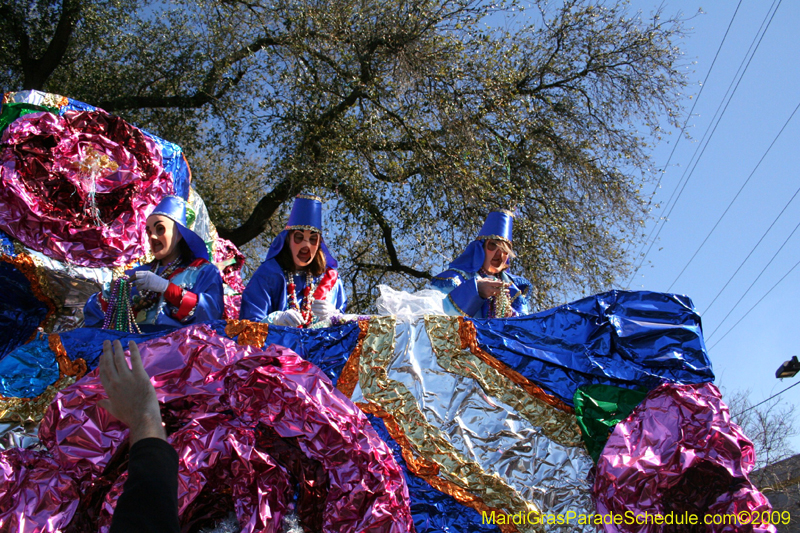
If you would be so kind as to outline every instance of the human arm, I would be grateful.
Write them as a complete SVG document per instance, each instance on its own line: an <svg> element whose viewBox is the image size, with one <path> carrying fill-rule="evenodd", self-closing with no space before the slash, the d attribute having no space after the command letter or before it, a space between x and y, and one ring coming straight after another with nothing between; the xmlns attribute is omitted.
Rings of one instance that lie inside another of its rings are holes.
<svg viewBox="0 0 800 533"><path fill-rule="evenodd" d="M471 277L467 274L460 271L448 270L434 277L431 282L432 287L446 295L443 302L444 311L453 316L463 316L474 317L480 313L485 300L479 293L478 277Z"/></svg>
<svg viewBox="0 0 800 533"><path fill-rule="evenodd" d="M275 267L264 262L256 271L243 291L241 304L240 319L258 322L268 322L267 317L272 313L281 309L277 306L281 303L272 297L281 291L285 292L285 280L279 270L269 267Z"/></svg>
<svg viewBox="0 0 800 533"><path fill-rule="evenodd" d="M148 271L136 271L134 283L137 290L161 292L167 304L156 320L157 324L166 324L178 327L195 322L208 322L222 318L224 310L224 293L222 279L218 269L212 264L202 259L196 259L187 267L179 271L167 280Z"/></svg>
<svg viewBox="0 0 800 533"><path fill-rule="evenodd" d="M112 520L111 533L146 533L179 532L177 491L178 457L172 446L167 443L155 390L143 366L137 345L132 340L129 344L131 364L129 368L120 342L115 340L113 344L105 340L99 366L100 380L109 399L98 402L100 406L130 428L129 441L131 445L127 480L122 494L118 500Z"/></svg>

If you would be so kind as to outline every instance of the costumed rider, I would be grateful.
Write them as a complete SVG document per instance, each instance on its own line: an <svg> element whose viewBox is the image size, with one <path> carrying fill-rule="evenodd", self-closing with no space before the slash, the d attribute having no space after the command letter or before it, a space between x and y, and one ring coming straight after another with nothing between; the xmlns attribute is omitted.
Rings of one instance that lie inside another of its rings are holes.
<svg viewBox="0 0 800 533"><path fill-rule="evenodd" d="M321 235L322 219L322 202L319 197L310 195L298 195L295 199L286 227L273 241L263 262L257 270L243 292L240 315L241 319L291 327L306 327L320 323L324 324L340 316L346 309L347 299L336 269L338 263L329 251Z"/></svg>
<svg viewBox="0 0 800 533"><path fill-rule="evenodd" d="M109 307L130 304L130 316L139 325L152 330L151 326L169 326L177 328L194 323L215 321L222 318L224 309L223 282L219 271L215 265L209 262L208 250L203 239L187 227L187 209L194 214L181 197L169 195L163 198L146 220L146 231L154 261L125 272L134 286L130 289L130 302L120 302L113 290L107 289L90 297L84 308L85 324L90 327L103 327L107 329L116 329L114 324L108 324L108 317L114 314Z"/></svg>
<svg viewBox="0 0 800 533"><path fill-rule="evenodd" d="M500 318L530 314L527 296L531 285L529 281L522 277L513 275L508 272L510 261L514 256L512 248L512 238L513 216L511 212L503 210L489 213L476 239L468 245L462 254L450 263L448 270L437 275L431 281L432 286L447 295L444 301L444 310L450 315L477 318Z"/></svg>

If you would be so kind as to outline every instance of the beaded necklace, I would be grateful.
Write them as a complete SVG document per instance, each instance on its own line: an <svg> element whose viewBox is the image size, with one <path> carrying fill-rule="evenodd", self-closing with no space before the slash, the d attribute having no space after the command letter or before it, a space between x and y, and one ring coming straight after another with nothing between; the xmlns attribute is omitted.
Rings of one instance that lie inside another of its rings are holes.
<svg viewBox="0 0 800 533"><path fill-rule="evenodd" d="M137 321L140 322L145 320L148 312L160 301L162 293L150 291L143 291L133 297L132 308ZM160 276L168 281L175 271L179 268L182 263L182 258L180 255L167 265ZM150 271L157 274L157 270L160 263L159 261L153 261Z"/></svg>
<svg viewBox="0 0 800 533"><path fill-rule="evenodd" d="M492 296L488 298L489 304L488 314L487 318L503 318L515 315L511 307L510 294L510 283L504 282L501 288L496 296ZM482 277L494 280L502 281L499 275L490 274L483 267L478 272Z"/></svg>
<svg viewBox="0 0 800 533"><path fill-rule="evenodd" d="M113 281L102 328L133 333L142 333L134 318L130 303L130 283L128 277L120 277Z"/></svg>
<svg viewBox="0 0 800 533"><path fill-rule="evenodd" d="M285 276L288 281L287 286L288 305L289 309L299 310L303 318L303 327L310 325L313 319L311 308L314 298L313 294L315 289L313 276L310 272L306 271L306 285L302 293L302 306L298 305L296 293L296 286L294 280L295 273L285 272Z"/></svg>

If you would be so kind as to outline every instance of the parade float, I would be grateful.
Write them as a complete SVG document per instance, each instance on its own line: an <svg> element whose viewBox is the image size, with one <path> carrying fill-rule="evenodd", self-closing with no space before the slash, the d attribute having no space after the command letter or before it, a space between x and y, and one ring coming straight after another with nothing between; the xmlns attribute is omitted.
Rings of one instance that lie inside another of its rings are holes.
<svg viewBox="0 0 800 533"><path fill-rule="evenodd" d="M169 440L179 453L179 510L184 531L283 531L290 517L301 531L363 532L663 531L776 531L763 519L771 505L747 478L755 462L753 445L733 422L717 388L703 338L700 318L687 296L649 292L611 291L528 316L483 320L437 315L384 303L384 314L317 329L289 328L237 320L242 256L231 243L218 238L201 199L192 189L189 167L180 148L89 105L56 95L28 91L6 94L0 115L0 292L0 531L29 532L106 531L126 478L127 429L97 405L104 396L96 370L104 339L135 340L158 395ZM81 309L88 296L147 258L143 219L168 193L183 197L193 209L192 229L203 237L226 282L226 320L146 333L81 327ZM672 524L657 523L653 517L671 517Z"/></svg>

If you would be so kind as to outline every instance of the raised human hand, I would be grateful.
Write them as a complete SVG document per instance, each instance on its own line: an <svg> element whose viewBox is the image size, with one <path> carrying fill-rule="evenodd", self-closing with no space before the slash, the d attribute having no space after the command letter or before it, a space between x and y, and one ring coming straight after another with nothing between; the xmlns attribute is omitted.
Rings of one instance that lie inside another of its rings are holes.
<svg viewBox="0 0 800 533"><path fill-rule="evenodd" d="M144 438L155 437L166 441L166 434L163 425L156 393L148 375L144 369L138 347L133 341L129 341L129 347L131 363L129 368L121 343L117 339L112 343L104 340L103 351L99 365L100 380L109 399L100 401L99 405L130 428L130 445Z"/></svg>

